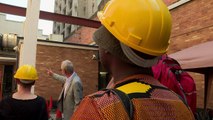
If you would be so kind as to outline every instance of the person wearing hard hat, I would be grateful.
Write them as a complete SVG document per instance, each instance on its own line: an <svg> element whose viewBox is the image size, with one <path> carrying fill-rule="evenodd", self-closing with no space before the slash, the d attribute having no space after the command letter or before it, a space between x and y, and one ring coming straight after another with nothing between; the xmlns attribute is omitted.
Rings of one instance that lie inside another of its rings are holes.
<svg viewBox="0 0 213 120"><path fill-rule="evenodd" d="M193 120L194 116L189 108L179 97L179 96L161 84L152 76L151 66L157 63L158 60L161 55L165 54L168 48L171 29L171 16L167 7L162 0L110 0L106 5L103 10L98 12L98 17L102 24L102 26L93 34L93 38L99 47L100 60L102 64L108 71L111 75L113 81L107 90L102 90L87 96L83 99L81 103L71 119L76 120L138 120Z"/></svg>
<svg viewBox="0 0 213 120"><path fill-rule="evenodd" d="M31 89L32 87L38 79L37 71L36 71L35 67L34 67L30 65L22 65L17 71L14 76L18 85L19 85L17 92L16 92L11 96L4 98L0 103L0 120L48 120L48 116L46 104L45 99L39 96L32 93L31 94Z"/></svg>

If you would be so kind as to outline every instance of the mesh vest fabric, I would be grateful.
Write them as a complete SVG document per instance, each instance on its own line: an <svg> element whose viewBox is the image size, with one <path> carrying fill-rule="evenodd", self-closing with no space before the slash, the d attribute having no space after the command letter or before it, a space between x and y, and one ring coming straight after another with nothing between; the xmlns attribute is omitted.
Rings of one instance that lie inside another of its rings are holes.
<svg viewBox="0 0 213 120"><path fill-rule="evenodd" d="M129 83L136 80L140 83L146 86L150 86L152 87L146 88L145 92L141 93L142 92L136 92L129 95L133 104L133 120L195 120L191 111L182 101L176 94L160 84L158 81L151 77L143 75L137 75L121 81L114 86L119 87ZM115 94L111 93L107 93L104 91L99 91L91 95L85 97L76 112L72 115L72 120L129 120L129 116L124 107L122 102L120 100ZM140 88L143 89L145 88Z"/></svg>

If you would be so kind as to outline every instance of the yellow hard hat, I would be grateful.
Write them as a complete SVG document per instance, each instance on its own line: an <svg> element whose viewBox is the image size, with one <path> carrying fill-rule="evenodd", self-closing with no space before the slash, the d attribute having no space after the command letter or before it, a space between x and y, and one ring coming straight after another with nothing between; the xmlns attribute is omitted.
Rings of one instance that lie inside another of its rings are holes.
<svg viewBox="0 0 213 120"><path fill-rule="evenodd" d="M167 51L169 43L169 39L171 30L171 16L169 11L167 7L163 2L162 0L110 0L105 6L103 10L104 11L99 11L97 15L102 24L122 43L138 51L148 54L148 55L159 56L163 54Z"/></svg>
<svg viewBox="0 0 213 120"><path fill-rule="evenodd" d="M14 78L24 80L37 80L38 78L37 72L34 66L30 65L24 65L20 67L19 68L14 76Z"/></svg>

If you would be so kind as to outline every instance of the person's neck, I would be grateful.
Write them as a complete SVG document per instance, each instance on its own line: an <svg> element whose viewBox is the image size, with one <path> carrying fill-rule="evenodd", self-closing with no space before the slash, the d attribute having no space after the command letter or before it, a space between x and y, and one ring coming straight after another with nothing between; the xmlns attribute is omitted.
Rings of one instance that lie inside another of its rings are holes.
<svg viewBox="0 0 213 120"><path fill-rule="evenodd" d="M13 94L13 98L18 99L26 100L27 99L35 99L37 96L31 93L31 86L30 88L26 88L22 86L19 85L18 90L17 92Z"/></svg>
<svg viewBox="0 0 213 120"><path fill-rule="evenodd" d="M74 72L70 73L67 73L66 76L67 78L71 77Z"/></svg>
<svg viewBox="0 0 213 120"><path fill-rule="evenodd" d="M147 68L147 70L130 64L119 64L121 65L114 66L111 75L112 73L113 80L114 78L114 83L115 83L124 79L127 77L138 74L147 74L145 73L149 70Z"/></svg>

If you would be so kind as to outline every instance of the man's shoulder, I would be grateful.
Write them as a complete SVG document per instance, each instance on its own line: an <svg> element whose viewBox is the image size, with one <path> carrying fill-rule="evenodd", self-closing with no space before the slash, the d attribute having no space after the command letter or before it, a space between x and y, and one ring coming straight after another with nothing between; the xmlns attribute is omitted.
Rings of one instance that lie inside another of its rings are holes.
<svg viewBox="0 0 213 120"><path fill-rule="evenodd" d="M81 80L77 73L75 73L73 77L73 81L77 82L81 82Z"/></svg>
<svg viewBox="0 0 213 120"><path fill-rule="evenodd" d="M104 90L100 90L87 96L88 97L96 97L100 96L100 97L104 95L105 93L106 95L106 91Z"/></svg>
<svg viewBox="0 0 213 120"><path fill-rule="evenodd" d="M37 100L40 101L45 102L45 98L41 96L37 95Z"/></svg>

